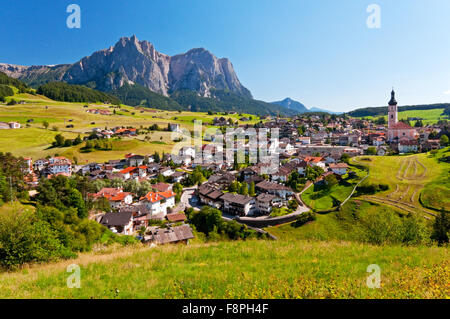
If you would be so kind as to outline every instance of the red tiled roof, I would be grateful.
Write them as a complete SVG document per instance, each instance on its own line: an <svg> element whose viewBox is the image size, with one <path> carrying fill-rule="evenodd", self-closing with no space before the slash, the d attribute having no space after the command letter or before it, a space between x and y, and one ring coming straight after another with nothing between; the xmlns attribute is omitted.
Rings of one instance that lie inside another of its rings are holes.
<svg viewBox="0 0 450 319"><path fill-rule="evenodd" d="M396 123L389 128L389 129L393 130L410 129L414 129L411 126L403 122L398 122Z"/></svg>
<svg viewBox="0 0 450 319"><path fill-rule="evenodd" d="M169 190L170 191L162 192L151 192L147 193L144 197L141 198L141 200L144 199L153 203L154 203L163 199L168 199L174 196L175 196L175 194L174 192Z"/></svg>
<svg viewBox="0 0 450 319"><path fill-rule="evenodd" d="M135 167L130 167L126 168L120 171L121 174L126 174L131 172L137 168Z"/></svg>

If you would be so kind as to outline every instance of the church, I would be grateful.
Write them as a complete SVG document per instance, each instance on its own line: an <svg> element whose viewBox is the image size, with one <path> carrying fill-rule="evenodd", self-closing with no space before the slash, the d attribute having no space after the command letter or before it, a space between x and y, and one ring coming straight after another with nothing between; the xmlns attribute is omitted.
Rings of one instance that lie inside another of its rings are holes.
<svg viewBox="0 0 450 319"><path fill-rule="evenodd" d="M404 122L398 121L398 115L397 102L395 98L395 93L392 89L391 96L391 100L389 101L388 112L388 141L392 143L398 143L402 142L405 143L414 141L417 139L418 135L417 131L412 127Z"/></svg>

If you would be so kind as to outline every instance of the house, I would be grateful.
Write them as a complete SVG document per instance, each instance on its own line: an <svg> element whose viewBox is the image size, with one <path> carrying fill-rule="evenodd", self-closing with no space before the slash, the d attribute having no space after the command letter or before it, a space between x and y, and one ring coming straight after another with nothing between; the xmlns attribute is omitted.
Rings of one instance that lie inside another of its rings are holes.
<svg viewBox="0 0 450 319"><path fill-rule="evenodd" d="M196 192L199 198L201 203L219 209L222 207L223 202L220 197L225 193L213 187L210 183L205 183L198 188Z"/></svg>
<svg viewBox="0 0 450 319"><path fill-rule="evenodd" d="M299 137L298 140L302 145L307 145L311 144L311 138L309 137Z"/></svg>
<svg viewBox="0 0 450 319"><path fill-rule="evenodd" d="M183 222L187 219L186 215L183 213L171 213L173 214L168 214L166 217L168 221L172 223Z"/></svg>
<svg viewBox="0 0 450 319"><path fill-rule="evenodd" d="M106 213L101 219L99 223L109 228L113 232L126 235L131 235L133 231L133 217L131 212L121 212L117 213Z"/></svg>
<svg viewBox="0 0 450 319"><path fill-rule="evenodd" d="M164 177L168 177L174 174L175 172L172 168L168 167L161 167L158 173L164 176Z"/></svg>
<svg viewBox="0 0 450 319"><path fill-rule="evenodd" d="M267 193L275 195L283 199L287 199L293 195L294 193L291 188L288 187L281 184L276 183L274 182L264 181L257 184L256 185L256 190L260 192L261 193Z"/></svg>
<svg viewBox="0 0 450 319"><path fill-rule="evenodd" d="M169 190L164 192L150 192L140 198L141 204L145 204L151 215L158 214L162 213L165 217L167 214L169 209L173 208L175 205L175 195L176 195L173 191Z"/></svg>
<svg viewBox="0 0 450 319"><path fill-rule="evenodd" d="M329 167L334 174L341 175L345 175L347 172L349 168L349 166L345 163L339 163L335 164L331 163L330 165L329 163Z"/></svg>
<svg viewBox="0 0 450 319"><path fill-rule="evenodd" d="M169 124L169 127L170 131L174 132L178 132L182 133L182 131L179 124Z"/></svg>
<svg viewBox="0 0 450 319"><path fill-rule="evenodd" d="M135 167L143 165L145 158L144 156L140 155L131 154L133 155L126 157L126 161L128 166L135 166Z"/></svg>
<svg viewBox="0 0 450 319"><path fill-rule="evenodd" d="M105 198L110 202L111 208L116 209L120 208L121 206L130 205L132 204L133 200L133 198L132 193L127 192L123 192L123 188L103 188L98 192L94 194L89 194L93 199Z"/></svg>
<svg viewBox="0 0 450 319"><path fill-rule="evenodd" d="M21 124L17 122L9 122L8 124L11 129L19 129L21 126Z"/></svg>
<svg viewBox="0 0 450 319"><path fill-rule="evenodd" d="M137 177L139 173L139 169L136 167L128 167L120 171L120 175L121 173L124 180L128 180L128 179Z"/></svg>
<svg viewBox="0 0 450 319"><path fill-rule="evenodd" d="M282 199L274 195L266 193L260 193L256 198L256 208L260 213L265 214L270 214L271 211L273 206L281 206L283 201L282 200Z"/></svg>
<svg viewBox="0 0 450 319"><path fill-rule="evenodd" d="M48 169L48 175L57 175L62 173L63 174L67 176L71 176L72 172L72 168L71 161L68 159L64 157L51 157L53 158L49 158L47 167Z"/></svg>
<svg viewBox="0 0 450 319"><path fill-rule="evenodd" d="M46 159L39 159L34 162L33 167L35 171L42 171L48 164L48 160Z"/></svg>
<svg viewBox="0 0 450 319"><path fill-rule="evenodd" d="M417 152L418 150L418 142L415 140L401 140L398 144L398 149L399 153L408 153Z"/></svg>
<svg viewBox="0 0 450 319"><path fill-rule="evenodd" d="M152 189L157 192L166 192L170 190L172 190L172 185L170 184L159 182L161 183L157 183L153 185L152 184Z"/></svg>
<svg viewBox="0 0 450 319"><path fill-rule="evenodd" d="M223 202L223 211L232 215L245 216L249 214L252 209L254 208L255 200L253 197L238 194L226 193L220 197Z"/></svg>
<svg viewBox="0 0 450 319"><path fill-rule="evenodd" d="M312 167L315 166L320 167L323 169L325 169L326 163L325 165L325 160L321 157L314 157L308 156L310 157L305 157L304 161L308 163L308 165Z"/></svg>
<svg viewBox="0 0 450 319"><path fill-rule="evenodd" d="M194 238L193 234L192 229L189 225L183 225L179 226L165 228L161 228L157 227L151 230L149 235L144 236L144 241L150 243L160 244L177 243L183 243L188 244L190 239Z"/></svg>
<svg viewBox="0 0 450 319"><path fill-rule="evenodd" d="M173 183L177 183L176 182L180 183L181 182L186 178L187 174L188 173L184 172L177 171L170 176Z"/></svg>

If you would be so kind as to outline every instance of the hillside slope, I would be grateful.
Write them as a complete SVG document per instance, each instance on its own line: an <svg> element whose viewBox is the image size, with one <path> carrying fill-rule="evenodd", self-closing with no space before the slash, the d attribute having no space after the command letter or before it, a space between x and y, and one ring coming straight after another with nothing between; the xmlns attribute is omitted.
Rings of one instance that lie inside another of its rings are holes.
<svg viewBox="0 0 450 319"><path fill-rule="evenodd" d="M343 242L313 242L293 240L289 241L257 241L183 245L151 248L127 248L108 254L104 253L82 255L79 259L42 266L37 266L14 273L0 273L0 298L381 298L444 298L449 296L448 286L450 274L448 249L423 247L379 247ZM68 289L66 285L68 274L65 268L70 264L78 264L81 268L81 289ZM367 266L377 264L381 269L381 289L371 289L366 286Z"/></svg>

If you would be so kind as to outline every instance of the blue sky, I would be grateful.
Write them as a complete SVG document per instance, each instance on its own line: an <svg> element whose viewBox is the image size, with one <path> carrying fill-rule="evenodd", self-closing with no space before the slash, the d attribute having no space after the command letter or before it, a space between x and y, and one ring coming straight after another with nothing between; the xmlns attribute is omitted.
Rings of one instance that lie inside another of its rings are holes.
<svg viewBox="0 0 450 319"><path fill-rule="evenodd" d="M450 42L447 37L450 26L450 0L343 0L339 1L325 0L271 0L141 0L127 1L43 0L1 1L0 22L0 62L27 65L71 63L95 51L115 44L120 37L135 34L139 39L151 41L159 51L171 55L181 53L195 47L204 47L219 57L229 57L243 85L250 89L256 99L271 101L291 97L310 107L315 106L337 111L344 111L358 107L387 105L391 86L396 88L399 105L446 102L450 102ZM66 28L66 7L73 2L81 7L81 29ZM367 29L366 22L369 15L366 11L367 6L374 3L381 7L381 29Z"/></svg>

